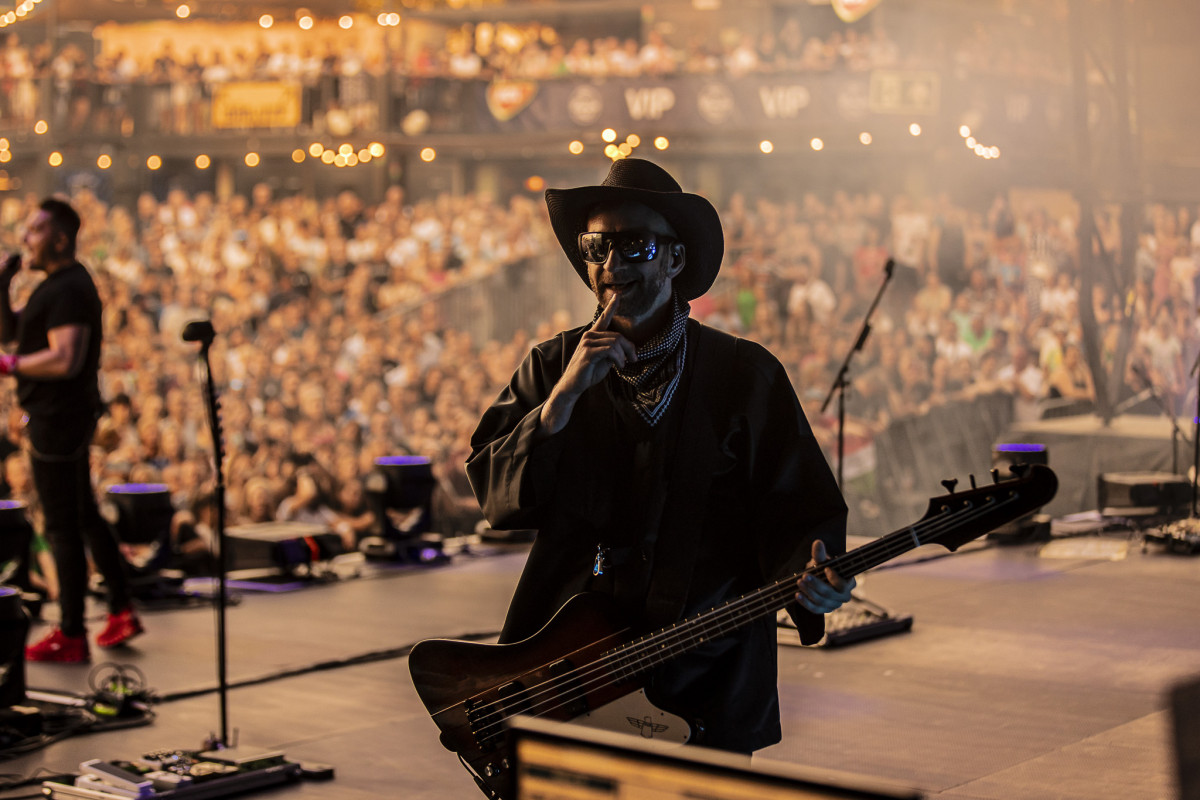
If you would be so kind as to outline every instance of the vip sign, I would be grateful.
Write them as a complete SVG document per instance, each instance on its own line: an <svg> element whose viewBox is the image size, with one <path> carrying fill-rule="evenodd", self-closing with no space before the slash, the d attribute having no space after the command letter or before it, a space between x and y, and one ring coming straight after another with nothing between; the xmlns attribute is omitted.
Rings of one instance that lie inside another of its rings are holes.
<svg viewBox="0 0 1200 800"><path fill-rule="evenodd" d="M629 88L625 90L625 100L631 117L635 120L659 120L675 106L676 98L675 93L669 88L661 87Z"/></svg>
<svg viewBox="0 0 1200 800"><path fill-rule="evenodd" d="M808 106L811 100L810 91L803 85L788 85L786 86L763 86L759 88L759 95L764 114L770 119L794 119L798 117L801 111Z"/></svg>

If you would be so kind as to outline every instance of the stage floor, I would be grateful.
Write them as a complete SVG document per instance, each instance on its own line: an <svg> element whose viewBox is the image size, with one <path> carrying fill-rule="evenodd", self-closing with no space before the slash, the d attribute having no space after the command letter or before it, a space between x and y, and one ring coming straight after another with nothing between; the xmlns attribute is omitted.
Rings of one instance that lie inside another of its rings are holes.
<svg viewBox="0 0 1200 800"><path fill-rule="evenodd" d="M1200 559L1143 548L1137 535L1117 532L1059 539L1048 553L1035 544L999 546L985 542L950 556L931 546L863 577L859 594L897 614L912 614L913 630L838 648L779 647L784 742L761 753L760 758L823 767L899 782L935 798L973 799L1158 800L1174 796L1174 755L1165 694L1173 684L1200 675ZM456 558L445 566L394 570L280 594L245 593L228 614L230 681L251 684L229 692L229 723L241 746L282 750L293 760L327 763L337 770L333 782L307 782L251 794L283 798L468 798L480 796L454 756L444 750L412 687L404 656L334 668L331 663L404 647L424 638L496 632L526 550L518 548ZM83 759L132 759L151 749L195 749L220 725L215 668L214 615L207 606L145 612L148 633L129 648L92 656L138 666L159 696L200 693L156 705L157 719L149 726L72 737L0 765L11 780L74 770ZM41 690L88 691L88 666L30 664L27 684ZM0 798L35 795L28 787L0 793ZM272 680L319 663L329 668Z"/></svg>

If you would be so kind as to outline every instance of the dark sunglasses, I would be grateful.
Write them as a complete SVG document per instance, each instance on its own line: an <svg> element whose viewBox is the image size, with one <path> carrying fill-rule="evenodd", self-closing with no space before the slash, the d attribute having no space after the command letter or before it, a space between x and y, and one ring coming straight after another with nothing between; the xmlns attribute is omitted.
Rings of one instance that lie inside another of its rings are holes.
<svg viewBox="0 0 1200 800"><path fill-rule="evenodd" d="M672 241L672 237L647 231L624 231L620 232L584 232L579 234L578 245L582 259L586 262L599 264L606 261L614 245L617 253L623 261L634 263L649 262L658 255L660 247L666 243Z"/></svg>

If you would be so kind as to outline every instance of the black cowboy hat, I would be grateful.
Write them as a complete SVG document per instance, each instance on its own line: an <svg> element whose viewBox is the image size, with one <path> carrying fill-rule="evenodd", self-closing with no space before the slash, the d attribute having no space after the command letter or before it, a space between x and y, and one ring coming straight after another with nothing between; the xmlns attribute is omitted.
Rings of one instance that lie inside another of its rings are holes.
<svg viewBox="0 0 1200 800"><path fill-rule="evenodd" d="M629 201L638 202L654 210L668 221L685 247L686 266L673 282L674 288L688 301L705 294L715 280L722 260L724 243L719 214L709 201L699 195L684 193L678 183L660 166L642 159L625 158L614 161L602 185L563 189L547 189L545 197L553 229L563 249L579 276L590 286L587 267L579 252L578 235L586 229L590 213L599 205Z"/></svg>

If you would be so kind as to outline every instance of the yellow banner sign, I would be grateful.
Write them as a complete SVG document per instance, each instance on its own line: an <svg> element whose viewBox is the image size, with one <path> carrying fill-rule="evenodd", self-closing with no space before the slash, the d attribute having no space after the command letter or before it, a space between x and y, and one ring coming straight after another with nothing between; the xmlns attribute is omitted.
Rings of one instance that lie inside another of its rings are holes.
<svg viewBox="0 0 1200 800"><path fill-rule="evenodd" d="M212 107L212 123L214 128L230 129L296 127L301 121L301 88L298 83L282 82L234 82L219 85L214 92Z"/></svg>

